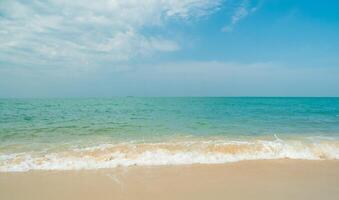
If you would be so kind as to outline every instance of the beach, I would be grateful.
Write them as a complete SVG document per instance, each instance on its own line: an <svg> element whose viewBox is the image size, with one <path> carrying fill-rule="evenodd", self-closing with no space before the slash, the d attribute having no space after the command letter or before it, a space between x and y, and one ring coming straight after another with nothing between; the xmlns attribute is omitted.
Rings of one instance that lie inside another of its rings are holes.
<svg viewBox="0 0 339 200"><path fill-rule="evenodd" d="M100 199L126 199L130 200L137 199L224 199L323 199L339 199L339 161L335 160L318 161L296 160L281 159L277 160L243 161L234 163L205 165L155 166L150 167L142 166L120 167L112 169L90 170L60 170L41 171L37 170L25 172L0 172L0 191L1 199L8 200L71 199L75 200Z"/></svg>
<svg viewBox="0 0 339 200"><path fill-rule="evenodd" d="M0 0L0 200L339 200L339 5L339 1L227 0L73 0Z"/></svg>

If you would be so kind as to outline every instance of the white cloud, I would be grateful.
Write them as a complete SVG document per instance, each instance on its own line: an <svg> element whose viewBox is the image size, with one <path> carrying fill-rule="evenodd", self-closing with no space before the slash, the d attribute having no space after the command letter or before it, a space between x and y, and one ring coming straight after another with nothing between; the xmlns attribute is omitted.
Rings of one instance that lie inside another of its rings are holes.
<svg viewBox="0 0 339 200"><path fill-rule="evenodd" d="M86 70L86 66L79 66L79 69L70 68L64 69L55 68L52 70L42 70L37 74L28 69L0 69L2 76L0 80L0 97L63 97L68 96L72 97L91 96L157 96L338 96L339 92L338 88L339 69L334 67L310 68L306 66L291 66L283 63L267 62L243 63L233 62L205 61L186 61L184 62L172 62L157 64L141 64L132 68L128 68L132 66L119 65L115 68L100 68L100 70Z"/></svg>
<svg viewBox="0 0 339 200"><path fill-rule="evenodd" d="M227 25L222 28L222 31L226 32L230 32L233 31L234 28L237 23L248 16L249 14L253 13L258 10L259 6L251 7L251 3L250 0L243 0L240 4L235 10L232 16L231 15L231 20L230 24Z"/></svg>
<svg viewBox="0 0 339 200"><path fill-rule="evenodd" d="M98 62L128 62L131 58L153 54L159 52L175 51L180 49L180 45L177 41L158 34L144 34L142 30L149 27L164 26L168 20L185 20L196 19L208 15L220 6L221 0L101 0L38 0L32 1L10 0L0 1L0 61L16 63L26 63L48 65L52 63L73 65L80 64L92 64Z"/></svg>

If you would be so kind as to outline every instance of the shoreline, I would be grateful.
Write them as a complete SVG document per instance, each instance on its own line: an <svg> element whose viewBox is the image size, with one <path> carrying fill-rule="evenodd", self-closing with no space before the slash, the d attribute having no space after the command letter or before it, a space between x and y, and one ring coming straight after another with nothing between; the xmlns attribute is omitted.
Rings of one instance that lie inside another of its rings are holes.
<svg viewBox="0 0 339 200"><path fill-rule="evenodd" d="M261 140L257 139L249 140L214 140L210 139L202 140L184 140L159 142L129 143L116 143L112 144L106 143L94 145L85 145L81 147L75 146L63 146L59 149L54 147L41 147L39 151L29 151L29 145L25 150L22 146L21 152L16 148L17 153L12 149L5 147L7 151L0 152L0 172L6 172L38 170L63 170L108 169L123 166L155 166L178 165L211 164L216 164L229 163L250 160L292 159L315 160L339 160L339 140L321 140L315 141L289 140L283 140L274 135L275 140Z"/></svg>
<svg viewBox="0 0 339 200"><path fill-rule="evenodd" d="M141 166L119 167L111 169L83 170L55 170L49 171L37 170L25 172L0 172L0 194L5 200L73 199L78 200L95 199L151 199L232 199L339 199L339 160L325 160L321 161L281 159L281 160L258 160L221 164L202 164L167 166Z"/></svg>

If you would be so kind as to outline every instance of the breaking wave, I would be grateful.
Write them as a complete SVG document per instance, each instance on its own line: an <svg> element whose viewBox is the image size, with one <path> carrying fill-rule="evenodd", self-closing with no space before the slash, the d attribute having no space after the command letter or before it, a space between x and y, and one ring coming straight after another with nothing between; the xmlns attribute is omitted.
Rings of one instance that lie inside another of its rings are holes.
<svg viewBox="0 0 339 200"><path fill-rule="evenodd" d="M234 141L218 140L194 141L167 142L159 143L134 143L104 144L79 148L80 147L73 147L66 150L54 151L29 152L13 153L0 153L0 171L4 172L17 171L42 170L70 170L91 169L112 168L120 166L130 166L134 165L143 166L174 165L201 164L216 164L241 161L246 160L279 159L331 160L339 158L339 141L333 140L319 141L307 140L309 141L295 140L282 140L276 137L275 140Z"/></svg>

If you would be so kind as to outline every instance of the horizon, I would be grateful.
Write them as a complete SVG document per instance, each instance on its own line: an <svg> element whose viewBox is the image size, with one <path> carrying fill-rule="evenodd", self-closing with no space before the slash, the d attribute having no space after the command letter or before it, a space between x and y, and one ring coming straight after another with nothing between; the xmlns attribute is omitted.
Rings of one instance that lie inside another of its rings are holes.
<svg viewBox="0 0 339 200"><path fill-rule="evenodd" d="M91 96L93 97L87 96L88 97L82 96L84 97L78 96L74 96L76 97L0 97L0 100L11 100L15 99L20 100L20 99L25 100L31 100L38 99L42 100L55 99L104 99L125 98L254 98L282 98L288 98L292 99L305 98L311 98L309 99L316 98L332 98L334 99L339 98L339 96L99 96L101 97L95 96Z"/></svg>

